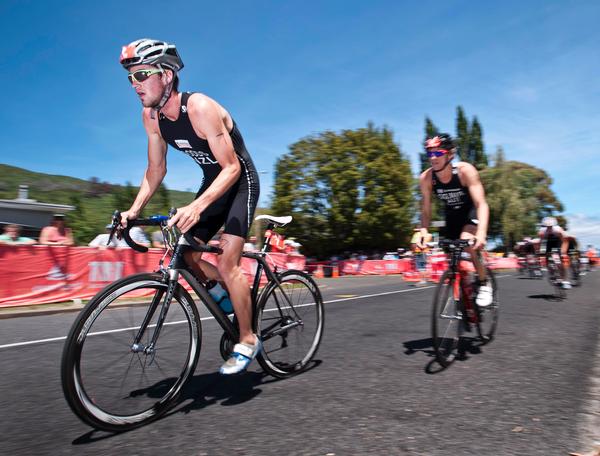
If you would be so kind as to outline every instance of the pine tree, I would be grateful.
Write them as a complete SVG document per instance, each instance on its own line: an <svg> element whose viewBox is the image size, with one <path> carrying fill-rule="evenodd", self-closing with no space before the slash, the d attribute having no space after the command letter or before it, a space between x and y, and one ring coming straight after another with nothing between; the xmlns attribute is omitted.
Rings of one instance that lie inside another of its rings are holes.
<svg viewBox="0 0 600 456"><path fill-rule="evenodd" d="M488 158L484 150L484 147L482 135L482 128L476 116L473 119L469 133L469 155L473 160L471 163L479 170L483 169L488 166Z"/></svg>
<svg viewBox="0 0 600 456"><path fill-rule="evenodd" d="M456 142L458 149L458 153L460 160L470 162L468 163L473 163L473 160L469 153L469 128L468 121L461 106L457 106L456 131Z"/></svg>

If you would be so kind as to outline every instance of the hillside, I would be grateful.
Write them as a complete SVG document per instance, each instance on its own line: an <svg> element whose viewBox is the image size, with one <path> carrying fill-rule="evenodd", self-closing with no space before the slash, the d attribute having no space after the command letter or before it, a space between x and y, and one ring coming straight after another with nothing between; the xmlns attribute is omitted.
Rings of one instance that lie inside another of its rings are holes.
<svg viewBox="0 0 600 456"><path fill-rule="evenodd" d="M73 195L78 195L84 198L89 197L93 198L109 196L126 191L126 186L104 182L80 179L67 176L39 173L8 165L0 164L0 199L16 199L19 184L29 184L29 198L45 203L70 204ZM173 206L183 205L192 199L195 193L172 190L168 190L169 200ZM133 187L136 192L138 187Z"/></svg>
<svg viewBox="0 0 600 456"><path fill-rule="evenodd" d="M138 190L138 187L118 185L102 182L95 178L84 180L67 176L39 173L8 165L0 164L0 199L17 199L19 184L25 184L29 185L29 198L45 203L65 204L76 206L77 210L69 214L70 225L77 229L73 231L79 244L87 244L93 235L104 231L104 227L110 220L112 212L116 209L124 210L128 208ZM195 193L172 190L168 190L164 193L157 192L153 200L146 208L145 215L160 213L165 213L170 206L179 207L192 201Z"/></svg>

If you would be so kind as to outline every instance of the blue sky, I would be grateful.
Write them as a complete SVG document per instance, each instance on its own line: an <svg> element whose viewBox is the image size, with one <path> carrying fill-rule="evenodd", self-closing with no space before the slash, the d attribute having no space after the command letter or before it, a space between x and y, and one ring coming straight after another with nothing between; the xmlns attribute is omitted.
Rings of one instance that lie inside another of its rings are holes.
<svg viewBox="0 0 600 456"><path fill-rule="evenodd" d="M181 76L181 89L205 92L225 106L236 119L261 175L263 205L270 200L275 160L300 138L323 131L364 127L368 121L388 126L417 171L417 155L421 148L425 115L429 115L440 129L454 133L456 106L462 104L468 117L477 116L483 126L486 151L491 155L500 144L508 159L520 160L545 169L554 179L553 189L564 204L573 231L585 241L600 244L599 164L600 48L600 1L526 1L481 2L457 0L435 1L324 1L120 2L3 0L0 4L0 25L5 39L0 56L0 78L4 108L0 112L2 135L0 162L43 172L87 178L94 176L113 183L139 182L145 166L146 139L141 122L139 102L118 63L121 46L139 37L153 37L176 43L185 63ZM173 150L169 152L168 188L196 190L202 173L191 159Z"/></svg>

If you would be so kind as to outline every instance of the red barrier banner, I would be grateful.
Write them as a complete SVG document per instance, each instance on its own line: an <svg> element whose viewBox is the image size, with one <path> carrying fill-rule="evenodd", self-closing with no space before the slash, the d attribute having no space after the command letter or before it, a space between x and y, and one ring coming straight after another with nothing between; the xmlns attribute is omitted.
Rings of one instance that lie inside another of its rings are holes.
<svg viewBox="0 0 600 456"><path fill-rule="evenodd" d="M412 268L412 261L409 259L404 259L400 260L347 260L340 262L340 272L344 275L367 275L374 274L378 275L387 274L399 274L409 270Z"/></svg>
<svg viewBox="0 0 600 456"><path fill-rule="evenodd" d="M405 258L398 260L347 260L340 262L340 272L344 275L362 275L403 274L406 281L418 281L421 277L416 270L414 260L409 258ZM436 254L427 256L426 271L426 275L430 280L437 281L441 275L448 267L448 262L445 254ZM512 269L517 268L517 258L488 258L488 264L491 269ZM474 267L471 261L461 261L461 268L467 271L474 271Z"/></svg>
<svg viewBox="0 0 600 456"><path fill-rule="evenodd" d="M101 249L85 247L49 246L10 246L0 245L0 306L14 306L30 304L41 304L90 298L111 282L134 273L155 271L164 252L160 249L151 249L145 254L138 253L130 249ZM298 255L289 255L282 253L267 254L267 262L276 270L304 269L305 257ZM253 279L257 264L255 260L242 258L242 268L250 284ZM217 263L216 255L206 254L202 257L213 264ZM267 280L263 275L263 283Z"/></svg>

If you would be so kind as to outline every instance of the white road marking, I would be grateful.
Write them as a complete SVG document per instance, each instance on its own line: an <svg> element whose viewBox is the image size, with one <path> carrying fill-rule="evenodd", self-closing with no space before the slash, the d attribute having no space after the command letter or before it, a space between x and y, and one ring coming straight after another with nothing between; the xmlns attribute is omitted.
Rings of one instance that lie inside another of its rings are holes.
<svg viewBox="0 0 600 456"><path fill-rule="evenodd" d="M369 298L394 294L418 291L435 288L436 285L400 290L358 296L347 298L343 298L326 301L324 301L325 304ZM28 341L8 344L0 345L0 349L20 347L25 346L66 340L66 336L52 338ZM127 331L138 328L122 328L114 330L91 333L88 335L95 335ZM201 321L214 320L214 317L211 316L207 317L200 318ZM171 325L185 323L185 320L181 321L165 323ZM312 305L315 303L308 303L296 307L302 307ZM511 275L501 275L495 277L498 278L508 277Z"/></svg>

